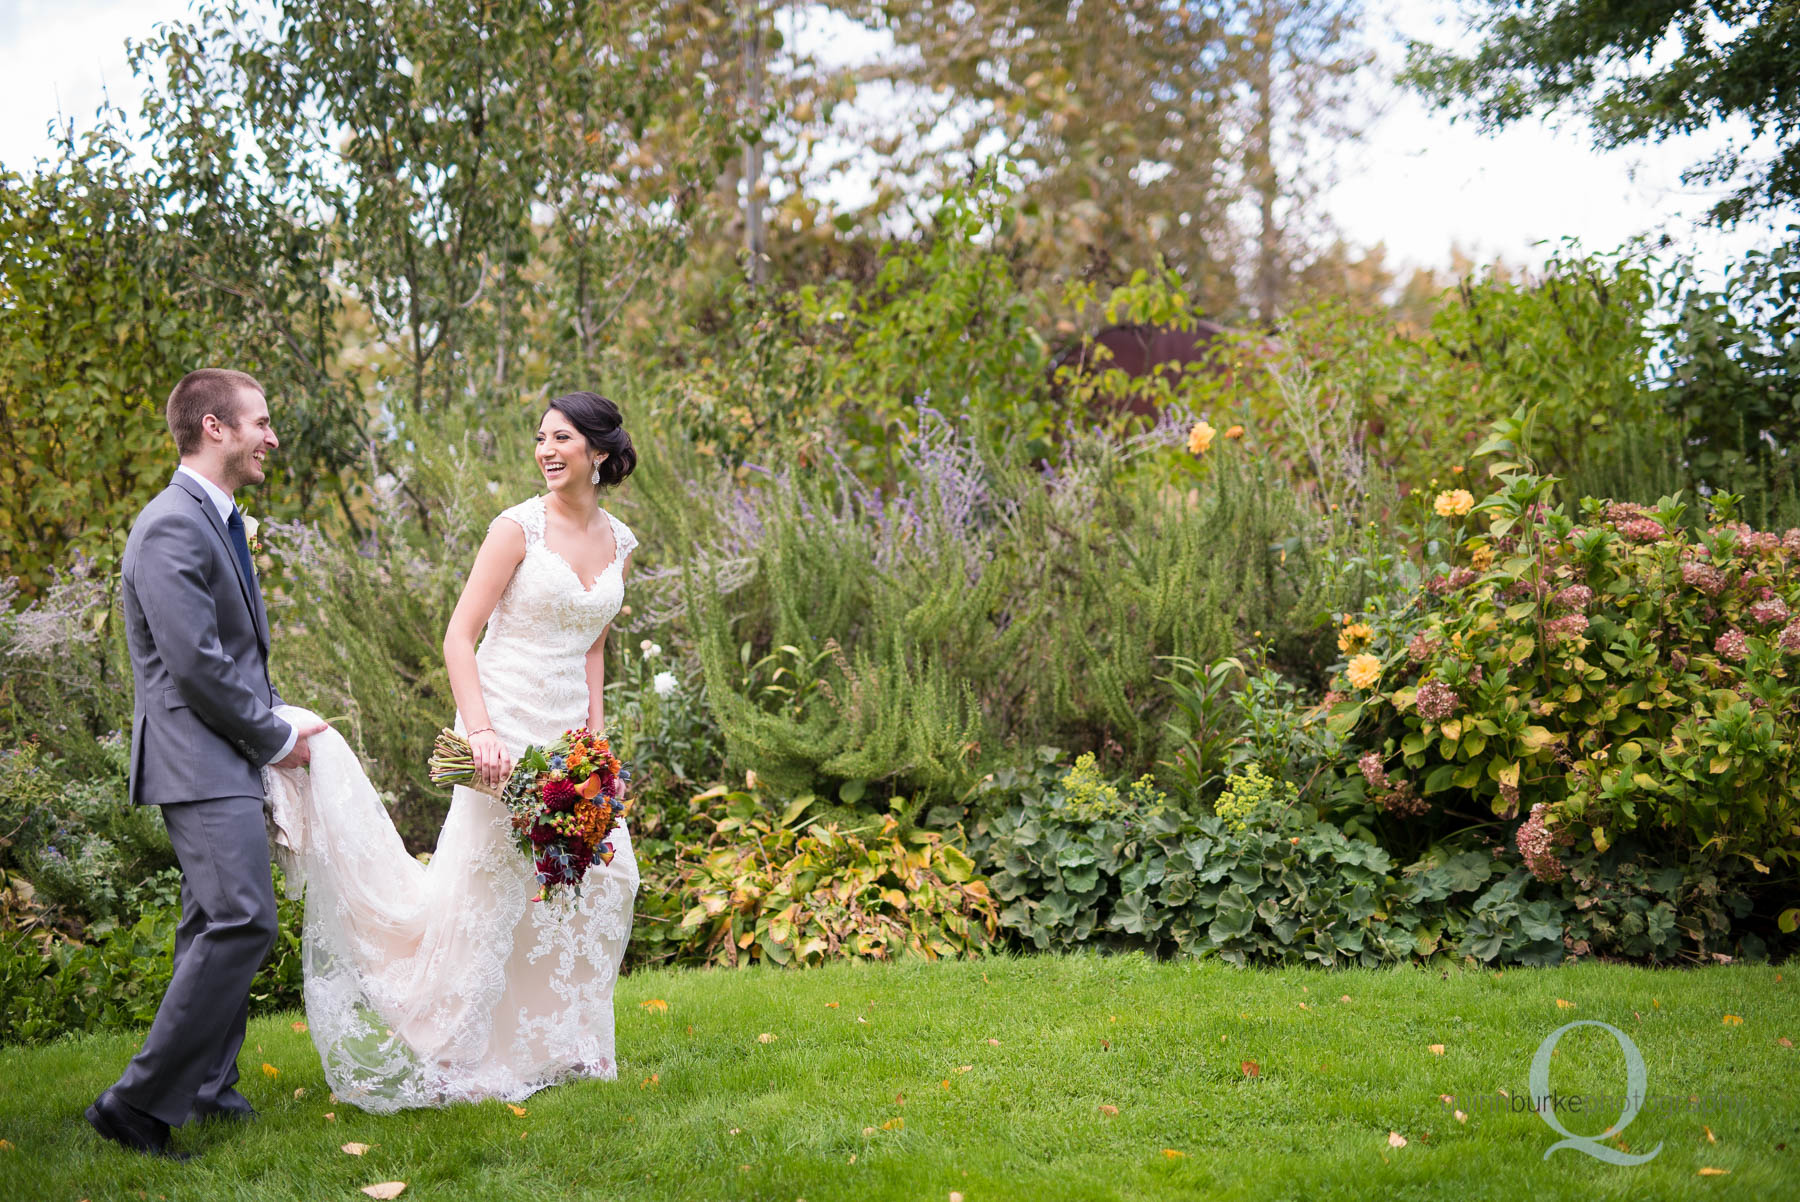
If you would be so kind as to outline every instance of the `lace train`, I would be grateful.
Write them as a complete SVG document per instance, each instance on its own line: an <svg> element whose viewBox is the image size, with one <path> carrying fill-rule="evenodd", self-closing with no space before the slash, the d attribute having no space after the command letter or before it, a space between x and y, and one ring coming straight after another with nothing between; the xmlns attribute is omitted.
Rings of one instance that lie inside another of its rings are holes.
<svg viewBox="0 0 1800 1202"><path fill-rule="evenodd" d="M460 788L430 865L408 855L381 801L342 736L330 730L312 740L312 770L266 772L273 840L293 897L305 892L304 992L309 1028L332 1089L340 1099L375 1113L498 1097L513 1102L560 1080L615 1076L612 993L626 944L638 876L628 831L620 830L614 863L590 869L579 901L531 902L537 886L529 861L512 845L503 809L487 795ZM313 717L306 711L284 706L280 713L292 722Z"/></svg>

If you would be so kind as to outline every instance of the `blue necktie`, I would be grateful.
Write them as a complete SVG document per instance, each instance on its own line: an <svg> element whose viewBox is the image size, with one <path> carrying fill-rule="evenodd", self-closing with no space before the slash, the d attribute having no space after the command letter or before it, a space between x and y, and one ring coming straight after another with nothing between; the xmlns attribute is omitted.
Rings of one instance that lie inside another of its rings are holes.
<svg viewBox="0 0 1800 1202"><path fill-rule="evenodd" d="M243 572L245 583L253 594L258 590L257 579L245 533L245 527L239 510L234 506L227 522L228 533Z"/></svg>

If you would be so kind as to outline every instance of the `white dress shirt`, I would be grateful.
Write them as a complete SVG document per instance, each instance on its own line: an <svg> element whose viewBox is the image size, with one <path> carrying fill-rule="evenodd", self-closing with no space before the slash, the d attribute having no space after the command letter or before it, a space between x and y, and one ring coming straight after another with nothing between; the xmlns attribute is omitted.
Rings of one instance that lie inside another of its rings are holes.
<svg viewBox="0 0 1800 1202"><path fill-rule="evenodd" d="M230 518L236 508L232 497L212 481L188 465L180 464L177 470L197 481L218 511L221 521L228 526ZM269 762L279 761L287 756L293 749L297 741L297 730L290 722L288 739Z"/></svg>

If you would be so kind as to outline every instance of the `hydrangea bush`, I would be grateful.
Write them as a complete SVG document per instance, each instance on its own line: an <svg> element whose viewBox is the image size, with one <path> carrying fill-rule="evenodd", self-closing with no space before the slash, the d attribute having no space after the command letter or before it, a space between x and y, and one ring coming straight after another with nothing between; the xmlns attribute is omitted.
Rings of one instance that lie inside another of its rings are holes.
<svg viewBox="0 0 1800 1202"><path fill-rule="evenodd" d="M1752 872L1767 882L1792 876L1800 860L1800 804L1794 796L1800 691L1800 531L1757 531L1732 518L1733 497L1712 498L1710 525L1695 533L1682 526L1686 508L1674 497L1652 506L1584 500L1575 518L1549 505L1549 481L1518 469L1442 541L1455 552L1408 607L1372 620L1367 648L1346 663L1332 722L1370 750L1358 762L1370 799L1393 819L1435 832L1496 818L1516 823L1512 842L1539 881L1559 881L1571 854L1601 853L1629 835L1652 856L1711 862L1727 873ZM1460 517L1461 503L1438 506L1439 515Z"/></svg>

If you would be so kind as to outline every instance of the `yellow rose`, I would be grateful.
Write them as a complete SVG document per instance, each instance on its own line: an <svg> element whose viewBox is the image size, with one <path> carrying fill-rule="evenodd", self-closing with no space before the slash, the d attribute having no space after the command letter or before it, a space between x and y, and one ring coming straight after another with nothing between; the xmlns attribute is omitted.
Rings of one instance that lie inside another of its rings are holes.
<svg viewBox="0 0 1800 1202"><path fill-rule="evenodd" d="M1475 501L1471 493L1463 488L1441 492L1434 501L1434 508L1437 515L1446 517L1467 515L1471 510Z"/></svg>
<svg viewBox="0 0 1800 1202"><path fill-rule="evenodd" d="M1352 623L1344 626L1340 632L1338 639L1338 646L1341 651L1349 651L1357 649L1371 641L1374 634L1372 627L1364 623Z"/></svg>
<svg viewBox="0 0 1800 1202"><path fill-rule="evenodd" d="M1197 455L1206 453L1217 434L1216 429L1206 421L1201 421L1192 427L1189 437L1188 446L1190 453Z"/></svg>
<svg viewBox="0 0 1800 1202"><path fill-rule="evenodd" d="M1350 660L1347 669L1347 675L1351 684L1358 689L1370 689L1379 681L1382 668L1381 661L1374 655L1365 653L1356 656Z"/></svg>

